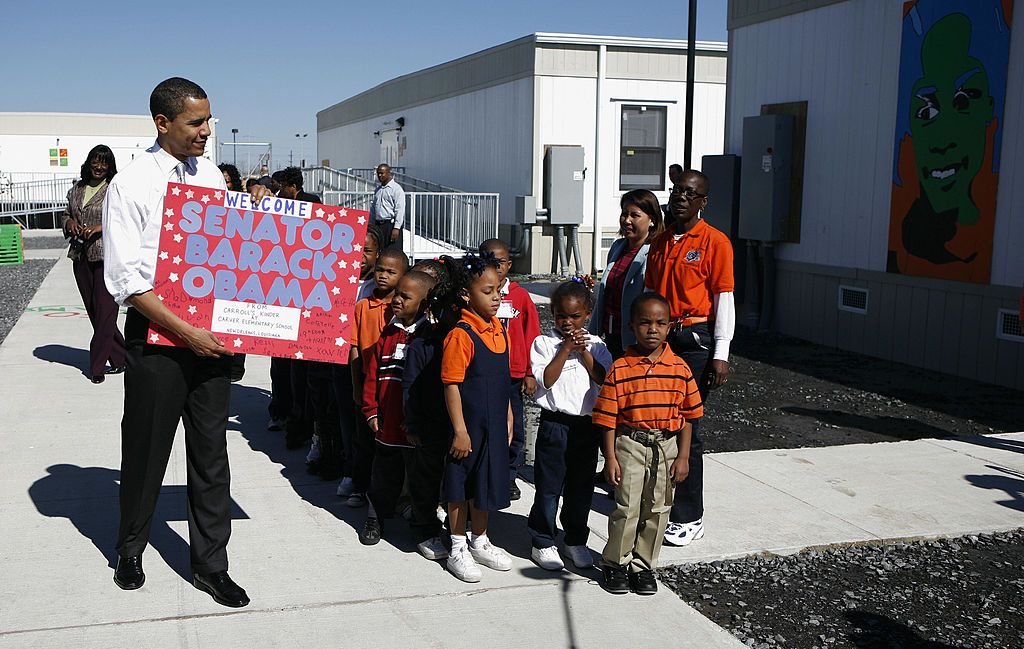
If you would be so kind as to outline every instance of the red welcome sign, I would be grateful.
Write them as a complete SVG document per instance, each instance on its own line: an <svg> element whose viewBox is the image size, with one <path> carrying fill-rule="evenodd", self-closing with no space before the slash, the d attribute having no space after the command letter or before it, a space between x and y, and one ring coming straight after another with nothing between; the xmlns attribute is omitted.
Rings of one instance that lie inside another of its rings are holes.
<svg viewBox="0 0 1024 649"><path fill-rule="evenodd" d="M249 194L173 183L168 183L153 292L171 311L191 325L213 331L233 352L341 363L347 363L356 292L360 282L361 253L368 217L368 212L268 196L254 205ZM150 325L149 343L184 347L182 342L161 327Z"/></svg>

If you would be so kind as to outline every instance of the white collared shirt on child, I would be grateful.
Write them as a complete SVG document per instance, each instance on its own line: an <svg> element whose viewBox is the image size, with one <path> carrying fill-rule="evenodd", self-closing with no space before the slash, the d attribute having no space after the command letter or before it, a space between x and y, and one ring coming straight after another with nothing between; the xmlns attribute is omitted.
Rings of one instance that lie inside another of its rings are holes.
<svg viewBox="0 0 1024 649"><path fill-rule="evenodd" d="M554 359L563 342L562 334L553 328L548 334L539 336L533 342L530 359L532 370L537 382L537 388L534 399L540 407L550 411L574 415L590 415L600 389L600 385L592 381L579 352L573 351L566 360L559 378L550 386L545 385L544 376L545 367ZM604 342L596 336L588 334L587 348L596 361L607 370L612 365L613 359Z"/></svg>

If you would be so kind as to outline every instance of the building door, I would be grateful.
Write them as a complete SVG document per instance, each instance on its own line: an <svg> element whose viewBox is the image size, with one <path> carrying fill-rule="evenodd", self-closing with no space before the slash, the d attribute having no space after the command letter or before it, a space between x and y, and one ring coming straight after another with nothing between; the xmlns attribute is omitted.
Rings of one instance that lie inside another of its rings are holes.
<svg viewBox="0 0 1024 649"><path fill-rule="evenodd" d="M380 162L393 166L397 166L401 155L399 144L401 130L397 129L391 129L393 130L381 131L380 136Z"/></svg>

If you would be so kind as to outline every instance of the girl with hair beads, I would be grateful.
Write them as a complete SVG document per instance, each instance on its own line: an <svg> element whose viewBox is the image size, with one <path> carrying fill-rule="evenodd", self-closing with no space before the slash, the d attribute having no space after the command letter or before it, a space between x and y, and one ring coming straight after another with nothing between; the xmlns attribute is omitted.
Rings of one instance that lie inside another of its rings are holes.
<svg viewBox="0 0 1024 649"><path fill-rule="evenodd" d="M453 266L453 300L440 306L442 318L450 317L458 307L462 316L445 338L441 374L446 404L453 430L453 435L444 477L444 499L448 504L452 548L447 563L448 570L462 581L477 582L482 578L478 563L499 571L511 570L511 559L505 551L493 545L487 537L488 513L510 506L508 456L513 421L508 388L509 364L507 335L496 316L501 299L498 263L491 257L470 256ZM467 519L472 519L472 532L468 542L465 534Z"/></svg>

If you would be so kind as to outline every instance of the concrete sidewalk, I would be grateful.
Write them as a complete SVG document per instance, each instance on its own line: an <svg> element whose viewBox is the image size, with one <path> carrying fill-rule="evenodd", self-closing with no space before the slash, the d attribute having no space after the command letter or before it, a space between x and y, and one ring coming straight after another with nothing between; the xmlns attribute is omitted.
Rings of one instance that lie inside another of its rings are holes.
<svg viewBox="0 0 1024 649"><path fill-rule="evenodd" d="M463 584L417 554L403 523L390 525L381 544L366 549L355 538L365 512L344 507L331 485L305 474L302 451L286 451L281 434L265 432L269 382L268 359L249 356L245 380L234 387L229 441L235 508L231 574L248 590L253 602L246 610L224 609L191 586L186 545L184 454L180 434L168 470L145 566L149 580L139 592L120 592L110 580L117 515L121 376L93 386L84 376L90 327L81 308L67 259L58 262L21 320L0 348L0 410L5 470L0 476L0 527L5 533L0 581L0 647L104 646L191 647L293 647L315 642L322 646L551 647L677 646L740 647L740 643L664 589L653 598L607 596L594 581L597 574L549 574L530 563L525 521L533 494L525 485L524 498L494 518L492 537L516 557L512 573L486 572L479 585ZM664 563L719 559L761 552L785 553L821 545L1002 530L1024 525L1024 433L991 437L710 455L706 460L706 538L686 548L665 548ZM598 492L591 518L593 550L602 548L611 501Z"/></svg>

